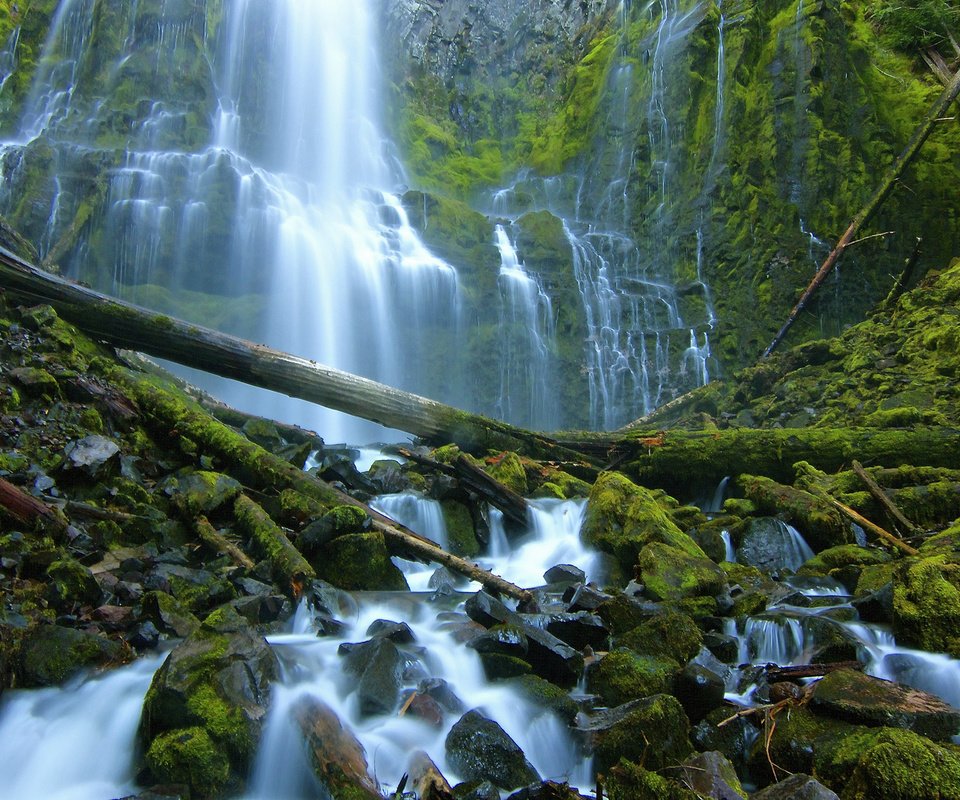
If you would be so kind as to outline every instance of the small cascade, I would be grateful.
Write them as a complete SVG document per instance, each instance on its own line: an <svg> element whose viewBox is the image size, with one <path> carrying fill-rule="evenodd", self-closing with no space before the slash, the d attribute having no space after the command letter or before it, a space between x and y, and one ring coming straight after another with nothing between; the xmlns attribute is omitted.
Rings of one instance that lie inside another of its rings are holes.
<svg viewBox="0 0 960 800"><path fill-rule="evenodd" d="M724 560L731 563L736 563L736 554L730 531L725 529L721 531L721 537L724 544Z"/></svg>
<svg viewBox="0 0 960 800"><path fill-rule="evenodd" d="M500 418L511 420L522 426L548 430L554 429L559 421L555 392L552 385L554 354L556 347L554 318L551 299L544 290L536 276L527 272L502 224L495 227L496 242L501 260L498 281L500 300L499 346L500 350L500 391L497 406Z"/></svg>
<svg viewBox="0 0 960 800"><path fill-rule="evenodd" d="M8 80L16 68L17 60L17 54L20 38L21 28L18 24L10 33L2 49L0 49L0 92L1 94Z"/></svg>
<svg viewBox="0 0 960 800"><path fill-rule="evenodd" d="M3 796L15 800L43 797L52 800L102 800L109 797L123 797L134 793L134 741L143 702L153 676L162 663L163 656L140 658L130 666L116 669L99 676L80 679L62 688L5 692L0 711L0 772L3 776Z"/></svg>

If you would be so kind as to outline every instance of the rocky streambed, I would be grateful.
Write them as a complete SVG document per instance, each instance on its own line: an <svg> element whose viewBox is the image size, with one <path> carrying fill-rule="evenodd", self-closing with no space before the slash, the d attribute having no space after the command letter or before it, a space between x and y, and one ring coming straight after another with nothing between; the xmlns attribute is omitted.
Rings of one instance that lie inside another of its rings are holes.
<svg viewBox="0 0 960 800"><path fill-rule="evenodd" d="M447 468L463 454L454 446L386 455L361 473L349 448L327 445L314 434L224 409L133 356L125 360L81 335L47 307L2 306L0 317L0 582L4 600L0 622L0 761L14 797L275 797L572 798L601 791L609 798L960 797L960 713L952 707L956 683L960 473L921 465L865 469L914 524L902 532L911 551L879 544L839 510L834 500L894 527L855 473L796 465L792 484L762 476L736 475L722 487L689 487L710 498L690 505L631 479L631 466L600 472L586 463L545 464L510 453L477 453L468 458L498 484L527 499L527 524L504 517ZM411 562L363 507L344 502L334 488L395 515L451 552L474 560L531 590L521 603L497 596L449 570Z"/></svg>

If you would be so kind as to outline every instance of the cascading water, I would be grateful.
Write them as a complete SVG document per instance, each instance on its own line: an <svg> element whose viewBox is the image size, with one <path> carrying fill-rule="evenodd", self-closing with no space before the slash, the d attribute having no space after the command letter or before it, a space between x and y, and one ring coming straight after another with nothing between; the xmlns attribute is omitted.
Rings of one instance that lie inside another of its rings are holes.
<svg viewBox="0 0 960 800"><path fill-rule="evenodd" d="M2 795L13 800L42 797L52 800L101 800L105 798L126 796L134 792L134 738L140 719L142 704L153 675L163 661L162 656L141 658L132 665L59 688L5 693L0 711L0 772L3 776Z"/></svg>
<svg viewBox="0 0 960 800"><path fill-rule="evenodd" d="M498 404L499 418L512 420L523 426L547 430L554 430L559 422L555 392L552 385L554 353L556 347L554 317L551 301L535 276L526 271L504 227L498 224L495 229L496 242L501 259L498 281L501 307L499 336L500 356L500 390Z"/></svg>
<svg viewBox="0 0 960 800"><path fill-rule="evenodd" d="M398 199L384 189L398 180L380 124L373 13L368 2L341 3L334 0L253 2L227 3L217 32L206 30L202 15L178 16L164 7L152 39L147 39L135 3L119 14L129 28L119 47L116 74L145 61L154 81L168 74L198 33L206 37L203 56L211 58L216 110L207 143L194 150L181 150L184 130L194 131L196 112L174 109L175 100L157 101L129 135L123 167L114 171L106 192L103 215L82 245L73 248L72 274L99 282L114 293L140 299L146 285L162 286L165 292L203 291L231 298L253 298L250 313L225 325L237 332L307 358L456 403L456 351L459 326L459 286L455 269L430 253L416 236ZM92 0L65 0L58 9L40 70L7 158L15 158L34 141L55 139L59 160L97 151L102 103L77 103L93 91L81 66L94 24ZM268 416L302 422L333 439L363 441L380 429L298 402L217 384L230 402ZM53 250L74 214L59 214L60 200L76 202L68 187L57 188L41 243L46 254ZM71 173L65 162L57 173Z"/></svg>

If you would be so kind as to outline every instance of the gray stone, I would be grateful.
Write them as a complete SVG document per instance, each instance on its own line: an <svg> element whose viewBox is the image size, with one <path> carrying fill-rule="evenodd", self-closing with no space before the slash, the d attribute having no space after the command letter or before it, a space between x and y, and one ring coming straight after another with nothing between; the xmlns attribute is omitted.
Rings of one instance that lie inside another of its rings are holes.
<svg viewBox="0 0 960 800"><path fill-rule="evenodd" d="M540 776L526 758L520 748L496 722L485 717L478 710L470 710L451 729L446 739L446 751L449 762L460 775L469 780L488 780L500 788L511 789L540 781Z"/></svg>

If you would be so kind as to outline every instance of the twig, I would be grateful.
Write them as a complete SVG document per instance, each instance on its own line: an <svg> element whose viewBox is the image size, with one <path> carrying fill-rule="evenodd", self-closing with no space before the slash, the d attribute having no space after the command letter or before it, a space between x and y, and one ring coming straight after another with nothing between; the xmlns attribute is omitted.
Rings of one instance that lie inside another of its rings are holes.
<svg viewBox="0 0 960 800"><path fill-rule="evenodd" d="M891 230L880 233L874 234L849 242L845 247L850 247L857 244L876 238L884 237L890 235L895 234L896 231Z"/></svg>
<svg viewBox="0 0 960 800"><path fill-rule="evenodd" d="M855 522L865 528L908 555L918 555L919 551L908 544L898 537L864 517L853 509L831 498L832 504L849 517Z"/></svg>
<svg viewBox="0 0 960 800"><path fill-rule="evenodd" d="M917 528L900 510L883 490L866 471L859 461L853 459L852 468L855 473L867 487L870 493L884 508L903 528L906 533L911 534L916 532Z"/></svg>

